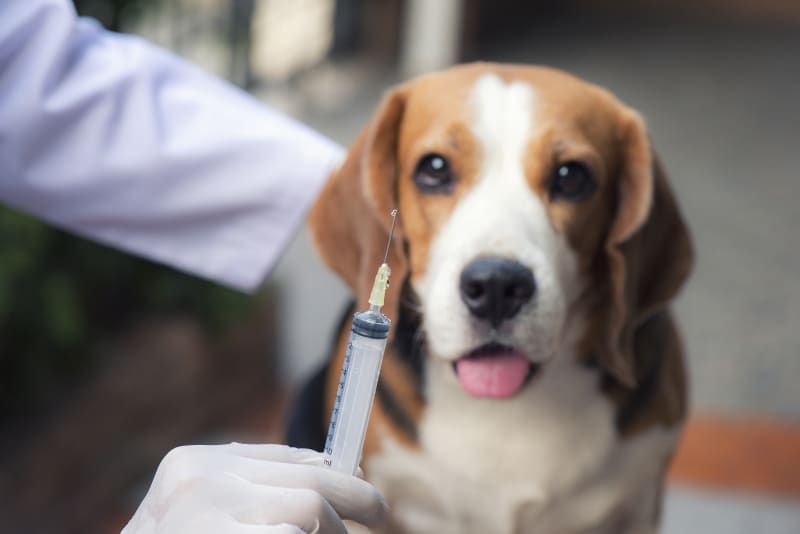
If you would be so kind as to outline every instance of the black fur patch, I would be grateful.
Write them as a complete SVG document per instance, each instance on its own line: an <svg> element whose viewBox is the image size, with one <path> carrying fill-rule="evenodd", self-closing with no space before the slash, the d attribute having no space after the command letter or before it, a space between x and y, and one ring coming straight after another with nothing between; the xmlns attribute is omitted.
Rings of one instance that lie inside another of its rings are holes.
<svg viewBox="0 0 800 534"><path fill-rule="evenodd" d="M415 389L420 399L423 399L424 377L424 363L427 357L427 353L425 337L421 327L421 316L416 310L418 304L411 285L407 280L403 285L400 302L398 317L394 332L393 347L395 354L406 366L414 382Z"/></svg>
<svg viewBox="0 0 800 534"><path fill-rule="evenodd" d="M406 367L413 382L414 389L419 399L423 399L424 361L426 357L425 342L421 329L421 318L415 310L416 302L410 285L407 280L402 286L398 317L394 326L394 335L392 346L394 356ZM380 378L377 389L377 398L384 412L398 429L411 439L416 441L417 435L416 423L399 402L391 388L384 380Z"/></svg>
<svg viewBox="0 0 800 534"><path fill-rule="evenodd" d="M666 314L658 313L649 319L637 329L634 342L637 359L637 386L619 407L615 420L617 430L623 434L633 425L641 414L645 411L656 394L664 362L665 346L669 339L669 330Z"/></svg>
<svg viewBox="0 0 800 534"><path fill-rule="evenodd" d="M324 449L330 413L325 413L325 394L328 372L337 372L341 370L330 370L330 365L334 358L340 334L352 318L355 308L355 301L351 300L342 314L334 331L325 363L301 389L292 404L286 424L286 439L289 446L307 448L319 451Z"/></svg>
<svg viewBox="0 0 800 534"><path fill-rule="evenodd" d="M302 388L292 403L286 424L286 440L289 446L322 451L324 447L326 436L325 428L326 416L324 412L325 402L325 390L328 368L328 364L324 364Z"/></svg>

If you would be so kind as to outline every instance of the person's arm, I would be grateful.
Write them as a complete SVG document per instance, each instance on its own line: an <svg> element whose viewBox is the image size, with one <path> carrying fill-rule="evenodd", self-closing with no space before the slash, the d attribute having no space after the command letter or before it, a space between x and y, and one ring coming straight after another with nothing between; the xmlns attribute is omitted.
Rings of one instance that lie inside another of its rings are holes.
<svg viewBox="0 0 800 534"><path fill-rule="evenodd" d="M270 110L236 88L205 73L169 53L138 38L107 32L92 20L78 19L68 0L3 0L0 4L0 202L87 237L247 291L257 286L288 242L327 175L341 160L342 148L291 119Z"/></svg>

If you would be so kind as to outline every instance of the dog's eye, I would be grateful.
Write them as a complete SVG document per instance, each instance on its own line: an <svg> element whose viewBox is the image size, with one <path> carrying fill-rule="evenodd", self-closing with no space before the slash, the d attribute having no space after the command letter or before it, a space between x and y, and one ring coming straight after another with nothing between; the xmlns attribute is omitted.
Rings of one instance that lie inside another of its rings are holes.
<svg viewBox="0 0 800 534"><path fill-rule="evenodd" d="M452 189L454 176L448 161L445 157L438 154L428 154L419 161L414 174L414 181L422 192L441 193L447 193Z"/></svg>
<svg viewBox="0 0 800 534"><path fill-rule="evenodd" d="M579 201L584 200L590 196L595 190L595 183L590 171L583 163L572 161L558 166L551 180L550 187L550 195L553 200L562 199L573 201Z"/></svg>

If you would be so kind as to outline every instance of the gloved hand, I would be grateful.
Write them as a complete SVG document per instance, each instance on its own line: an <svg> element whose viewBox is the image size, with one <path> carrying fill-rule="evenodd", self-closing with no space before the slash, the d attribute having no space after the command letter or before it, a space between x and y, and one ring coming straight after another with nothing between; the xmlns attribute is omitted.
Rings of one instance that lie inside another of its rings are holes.
<svg viewBox="0 0 800 534"><path fill-rule="evenodd" d="M388 510L385 502L377 490L364 480L334 471L324 466L322 453L279 445L252 445L232 443L224 445L178 447L169 452L161 462L147 494L122 534L161 534L318 533L347 533L342 519L350 519L367 526L375 526L383 521Z"/></svg>

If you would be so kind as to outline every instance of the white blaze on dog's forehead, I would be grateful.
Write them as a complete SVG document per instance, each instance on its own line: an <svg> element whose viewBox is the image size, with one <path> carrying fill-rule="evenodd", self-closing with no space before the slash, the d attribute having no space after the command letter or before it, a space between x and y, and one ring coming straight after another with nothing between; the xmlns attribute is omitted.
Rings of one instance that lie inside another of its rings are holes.
<svg viewBox="0 0 800 534"><path fill-rule="evenodd" d="M504 162L511 163L519 156L530 131L534 102L534 90L529 84L517 81L506 84L497 75L487 74L478 79L472 91L472 106L475 132L483 143L486 157L491 160L500 159Z"/></svg>
<svg viewBox="0 0 800 534"><path fill-rule="evenodd" d="M525 217L526 225L534 225L538 240L549 240L550 226L544 206L529 185L525 175L524 163L526 147L535 133L535 90L530 84L519 81L505 82L494 74L486 74L476 81L471 94L471 104L473 116L472 129L482 145L482 161L480 173L475 187L459 206L464 205L462 212L483 211L496 223L519 225L518 217ZM512 233L493 224L483 224L481 229L494 244L516 247ZM462 217L473 219L474 213L465 213Z"/></svg>

